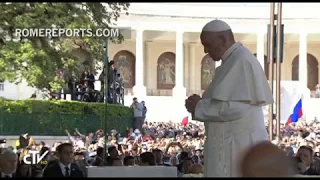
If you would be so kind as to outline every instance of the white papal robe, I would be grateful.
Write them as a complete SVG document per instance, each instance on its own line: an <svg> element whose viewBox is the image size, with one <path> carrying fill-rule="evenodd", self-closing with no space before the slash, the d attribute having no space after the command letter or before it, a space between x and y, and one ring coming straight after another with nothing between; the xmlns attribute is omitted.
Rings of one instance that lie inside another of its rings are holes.
<svg viewBox="0 0 320 180"><path fill-rule="evenodd" d="M240 176L239 164L242 157L242 153L253 144L263 140L268 140L268 135L264 123L264 118L262 110L262 106L273 103L272 93L270 89L264 72L258 61L252 53L240 43L236 43L228 49L222 57L223 62L221 66L217 68L213 80L203 94L202 98L198 103L193 115L193 119L204 122L205 126L206 140L204 153L205 159L205 177L236 177Z"/></svg>

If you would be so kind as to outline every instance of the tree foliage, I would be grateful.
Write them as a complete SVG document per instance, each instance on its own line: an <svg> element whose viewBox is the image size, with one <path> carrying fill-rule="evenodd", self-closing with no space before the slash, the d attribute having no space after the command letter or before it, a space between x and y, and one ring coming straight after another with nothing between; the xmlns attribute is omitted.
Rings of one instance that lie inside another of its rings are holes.
<svg viewBox="0 0 320 180"><path fill-rule="evenodd" d="M56 89L62 86L64 82L57 81L56 72L60 69L64 69L68 71L68 76L75 75L79 75L79 69L76 68L82 63L71 52L76 49L80 49L90 54L94 63L93 66L98 62L103 61L105 54L104 46L107 39L99 37L17 37L15 33L15 29L28 28L26 29L45 28L88 28L92 29L101 28L109 28L114 25L119 17L121 12L127 12L130 3L48 3L0 3L0 81L6 79L12 82L19 82L25 78L29 85L39 88ZM111 40L119 43L124 39L121 37Z"/></svg>

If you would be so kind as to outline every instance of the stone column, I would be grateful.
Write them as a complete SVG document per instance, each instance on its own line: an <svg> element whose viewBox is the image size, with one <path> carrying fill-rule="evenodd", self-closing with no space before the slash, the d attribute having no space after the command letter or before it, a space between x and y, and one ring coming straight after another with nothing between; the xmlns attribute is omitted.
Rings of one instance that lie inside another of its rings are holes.
<svg viewBox="0 0 320 180"><path fill-rule="evenodd" d="M257 35L257 58L263 69L265 68L264 65L265 48L265 33L263 32L259 32Z"/></svg>
<svg viewBox="0 0 320 180"><path fill-rule="evenodd" d="M144 85L144 64L143 41L143 30L139 29L137 29L136 32L136 53L135 72L135 85L133 88L133 90L134 96L141 100L143 98L146 96L146 88Z"/></svg>
<svg viewBox="0 0 320 180"><path fill-rule="evenodd" d="M197 83L196 78L196 43L192 42L190 43L189 44L189 58L190 64L189 68L190 72L188 73L190 73L189 78L190 76L190 91L191 89L192 93L195 93L197 89L196 84Z"/></svg>
<svg viewBox="0 0 320 180"><path fill-rule="evenodd" d="M307 87L307 33L303 32L300 33L299 51L299 81L303 87Z"/></svg>
<svg viewBox="0 0 320 180"><path fill-rule="evenodd" d="M184 46L183 41L183 32L181 31L176 31L176 47L175 72L176 73L175 80L175 86L173 89L173 96L178 97L185 97L186 95L186 88L184 87L183 66L184 68L183 53L184 52L183 50Z"/></svg>
<svg viewBox="0 0 320 180"><path fill-rule="evenodd" d="M146 89L154 89L153 84L154 79L150 78L148 78L148 76L152 77L152 70L155 70L151 68L145 68L148 67L152 67L152 63L150 57L151 49L150 50L151 44L153 42L149 41L146 41L144 44L145 48L144 46L144 52L145 72L144 77Z"/></svg>
<svg viewBox="0 0 320 180"><path fill-rule="evenodd" d="M183 70L184 78L184 87L187 89L185 90L190 90L190 73L189 69L190 65L189 48L188 44L186 43L184 43L184 53L183 57L184 61L184 72Z"/></svg>

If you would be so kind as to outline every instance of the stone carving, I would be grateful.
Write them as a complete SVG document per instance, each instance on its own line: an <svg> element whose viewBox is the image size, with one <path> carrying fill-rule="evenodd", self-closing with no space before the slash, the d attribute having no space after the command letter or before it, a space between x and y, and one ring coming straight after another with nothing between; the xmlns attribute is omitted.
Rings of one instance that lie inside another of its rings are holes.
<svg viewBox="0 0 320 180"><path fill-rule="evenodd" d="M159 56L157 66L157 88L160 89L172 89L175 85L175 54L171 52L165 52Z"/></svg>
<svg viewBox="0 0 320 180"><path fill-rule="evenodd" d="M115 66L118 71L123 79L124 87L127 88L132 88L135 84L135 57L131 52L124 50L117 52L113 59L115 62Z"/></svg>

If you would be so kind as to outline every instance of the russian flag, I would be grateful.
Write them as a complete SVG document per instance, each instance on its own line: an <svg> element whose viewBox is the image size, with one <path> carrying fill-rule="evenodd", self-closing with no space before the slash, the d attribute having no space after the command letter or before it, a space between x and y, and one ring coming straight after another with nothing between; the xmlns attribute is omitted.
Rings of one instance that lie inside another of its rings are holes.
<svg viewBox="0 0 320 180"><path fill-rule="evenodd" d="M295 106L293 112L294 113L290 115L286 123L286 125L287 125L293 122L298 122L299 118L301 118L303 114L302 109L302 99L300 99Z"/></svg>

